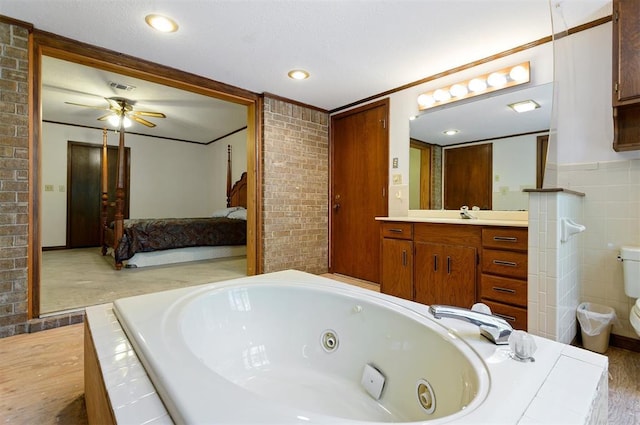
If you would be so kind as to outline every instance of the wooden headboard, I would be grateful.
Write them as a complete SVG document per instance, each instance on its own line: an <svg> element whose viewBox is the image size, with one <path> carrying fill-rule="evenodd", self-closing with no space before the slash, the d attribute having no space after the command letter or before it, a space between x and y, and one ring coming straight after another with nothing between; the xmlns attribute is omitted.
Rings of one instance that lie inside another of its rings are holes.
<svg viewBox="0 0 640 425"><path fill-rule="evenodd" d="M229 200L229 207L236 206L247 207L247 174L248 173L244 172L239 180L235 182L230 191Z"/></svg>

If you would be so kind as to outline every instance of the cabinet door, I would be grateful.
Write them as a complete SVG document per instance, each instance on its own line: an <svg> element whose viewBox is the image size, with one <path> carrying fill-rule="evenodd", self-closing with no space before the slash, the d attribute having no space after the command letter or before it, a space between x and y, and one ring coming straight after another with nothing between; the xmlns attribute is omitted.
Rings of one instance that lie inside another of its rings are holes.
<svg viewBox="0 0 640 425"><path fill-rule="evenodd" d="M476 300L476 288L477 250L472 247L426 243L415 243L415 301L426 304L442 304L470 308Z"/></svg>
<svg viewBox="0 0 640 425"><path fill-rule="evenodd" d="M636 0L614 0L613 5L613 69L614 87L613 106L631 102L637 102L640 97L640 56L638 52L640 48L640 29L637 24L640 17L640 3Z"/></svg>
<svg viewBox="0 0 640 425"><path fill-rule="evenodd" d="M421 303L430 305L433 304L440 304L438 290L442 277L443 260L445 257L444 249L446 245L421 242L415 242L415 270L414 279L415 301Z"/></svg>
<svg viewBox="0 0 640 425"><path fill-rule="evenodd" d="M476 281L477 259L477 252L475 248L462 246L446 246L446 252L444 281L441 287L441 294L442 304L452 305L467 308L471 308L476 299Z"/></svg>
<svg viewBox="0 0 640 425"><path fill-rule="evenodd" d="M406 240L382 238L382 253L381 292L409 300L413 300L413 242Z"/></svg>

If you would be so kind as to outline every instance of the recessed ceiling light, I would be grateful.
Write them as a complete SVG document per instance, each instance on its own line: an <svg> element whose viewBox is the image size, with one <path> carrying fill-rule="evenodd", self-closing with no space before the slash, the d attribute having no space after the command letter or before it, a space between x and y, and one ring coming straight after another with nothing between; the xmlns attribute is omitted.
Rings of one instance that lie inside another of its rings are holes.
<svg viewBox="0 0 640 425"><path fill-rule="evenodd" d="M523 101L507 105L515 111L519 113L521 113L531 111L540 107L541 106L534 101L532 100L525 100L527 101Z"/></svg>
<svg viewBox="0 0 640 425"><path fill-rule="evenodd" d="M450 136L457 134L460 131L455 129L451 129L449 130L443 131L444 134Z"/></svg>
<svg viewBox="0 0 640 425"><path fill-rule="evenodd" d="M303 80L309 78L310 74L306 71L301 69L296 69L288 72L288 74L289 78L297 80Z"/></svg>
<svg viewBox="0 0 640 425"><path fill-rule="evenodd" d="M158 31L167 33L174 32L178 31L178 24L172 19L162 15L156 14L150 14L145 17L146 23L153 28Z"/></svg>

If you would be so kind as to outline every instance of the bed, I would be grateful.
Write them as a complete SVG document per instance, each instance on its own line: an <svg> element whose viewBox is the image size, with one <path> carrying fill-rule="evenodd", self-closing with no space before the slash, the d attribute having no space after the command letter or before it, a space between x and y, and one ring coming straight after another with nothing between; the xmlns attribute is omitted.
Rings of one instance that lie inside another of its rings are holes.
<svg viewBox="0 0 640 425"><path fill-rule="evenodd" d="M228 145L226 203L227 207L213 213L211 217L187 218L176 218L124 219L123 209L124 189L124 155L120 156L124 149L123 132L121 132L116 181L116 196L114 221L107 220L109 206L115 204L108 201L107 188L107 166L103 167L102 180L102 233L101 238L103 255L112 254L114 258L114 264L117 271L125 267L142 267L216 258L246 255L246 217L247 195L247 175L245 171L237 182L231 184L231 146ZM106 164L106 135L103 141L103 163Z"/></svg>

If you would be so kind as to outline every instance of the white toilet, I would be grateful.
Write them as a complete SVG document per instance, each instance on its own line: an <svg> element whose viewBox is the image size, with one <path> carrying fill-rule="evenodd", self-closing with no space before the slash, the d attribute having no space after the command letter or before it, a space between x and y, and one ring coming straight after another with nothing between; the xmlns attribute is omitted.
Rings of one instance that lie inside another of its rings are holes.
<svg viewBox="0 0 640 425"><path fill-rule="evenodd" d="M640 247L623 246L620 250L619 258L623 263L623 268L625 292L627 296L637 299L636 300L635 304L631 310L629 319L632 326L638 335L640 335Z"/></svg>

